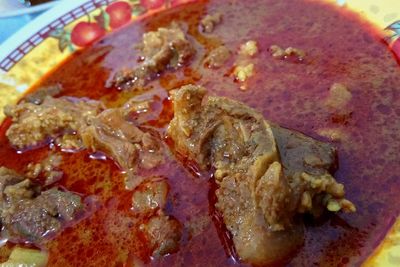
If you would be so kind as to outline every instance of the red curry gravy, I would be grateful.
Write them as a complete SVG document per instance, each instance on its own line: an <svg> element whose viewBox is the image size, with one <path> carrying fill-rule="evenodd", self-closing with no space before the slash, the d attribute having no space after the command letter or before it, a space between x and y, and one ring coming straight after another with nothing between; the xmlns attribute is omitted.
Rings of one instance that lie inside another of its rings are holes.
<svg viewBox="0 0 400 267"><path fill-rule="evenodd" d="M318 134L324 129L334 129L341 133L341 141L330 141L338 148L339 168L335 175L338 181L345 184L347 196L358 207L355 214L330 214L316 220L306 217L306 230L304 246L285 263L289 266L333 266L358 265L373 251L399 213L400 202L398 140L400 129L400 69L395 59L372 26L347 10L318 2L301 0L283 1L265 0L243 1L213 0L188 4L134 23L108 36L91 47L77 52L40 81L34 88L59 83L63 88L62 95L100 99L109 107L119 106L132 96L145 94L157 100L151 111L140 119L164 132L174 113L167 91L185 84L193 83L205 86L212 94L226 96L241 101L263 113L266 118L283 126L300 131L320 140L331 140ZM224 231L222 221L214 212L213 184L208 175L197 173L195 167L189 168L173 157L150 174L167 177L171 187L167 212L186 226L178 253L152 260L145 238L138 229L141 223L131 211L132 192L125 189L121 173L113 162L100 155L91 155L87 150L75 153L63 153L62 168L64 175L59 185L71 191L81 194L90 208L86 215L46 243L40 248L49 251L49 266L132 266L139 261L156 266L224 266L243 265L236 261L228 233ZM141 40L142 33L167 25L174 20L183 23L198 46L198 52L193 63L189 66L174 72L166 72L146 86L146 90L129 92L105 87L106 83L120 67L131 67L137 64L138 55L133 46ZM257 40L260 52L253 59L256 74L248 80L247 90L242 91L229 73L234 60L217 70L206 69L199 63L206 52L223 43L232 51L238 51L239 46L249 40ZM17 153L9 144L4 134L10 123L7 119L0 128L0 165L22 172L29 162L36 162L46 156L49 147ZM324 102L330 86L336 82L346 84L351 92L352 115L344 118L338 117L325 108ZM297 47L306 51L305 63L300 64L274 59L267 50L273 44ZM199 22L206 14L217 12L223 13L223 21L210 36L199 33ZM0 249L1 259L5 261L13 244L8 244Z"/></svg>

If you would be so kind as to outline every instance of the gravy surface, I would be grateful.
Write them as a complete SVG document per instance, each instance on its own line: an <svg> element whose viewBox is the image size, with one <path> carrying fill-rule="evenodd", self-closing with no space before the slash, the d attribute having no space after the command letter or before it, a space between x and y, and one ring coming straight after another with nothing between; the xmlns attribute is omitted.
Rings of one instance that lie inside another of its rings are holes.
<svg viewBox="0 0 400 267"><path fill-rule="evenodd" d="M394 57L371 26L349 11L316 1L296 0L289 1L261 0L248 1L210 0L184 5L132 24L108 36L90 48L78 52L42 80L35 88L58 83L63 87L62 95L100 99L109 107L121 106L130 97L141 94L154 96L157 100L146 122L164 133L173 113L167 91L185 84L194 83L207 87L211 94L229 97L241 101L263 113L266 118L283 126L300 131L320 140L333 142L338 149L339 167L335 177L346 186L347 197L357 206L357 214L328 215L316 220L306 218L305 245L287 262L287 266L353 266L359 264L372 252L396 218L400 209L399 186L400 160L398 134L400 130L400 69ZM186 226L179 252L168 256L151 260L145 238L137 230L141 223L131 211L132 192L125 190L122 174L112 161L85 151L74 153L64 153L61 168L65 173L59 184L69 190L82 194L91 205L90 212L54 238L46 242L43 248L49 251L49 266L112 266L131 266L139 261L156 266L218 266L242 265L235 260L229 237L214 212L213 184L207 174L199 173L193 165L191 173L171 155L170 160L151 174L168 177L171 188L168 212ZM174 72L167 72L146 85L147 91L119 91L115 88L106 88L105 83L122 67L132 67L138 64L138 55L134 48L145 32L169 25L172 20L183 23L197 45L198 53L191 65ZM239 85L230 74L233 63L232 58L221 68L212 71L201 64L203 58L210 50L223 44L236 53L241 45L249 40L257 40L259 52L252 60L256 74L247 81L247 90L240 90ZM28 163L42 159L49 149L42 148L18 154L9 144L4 134L10 123L7 118L0 127L0 165L22 172ZM337 82L345 84L353 95L350 101L351 115L344 118L327 109L324 99L328 96L330 86ZM303 63L294 63L272 58L268 49L272 44L302 48L307 54ZM205 35L199 32L199 22L204 16L216 12L223 13L223 22L210 34ZM321 135L327 129L339 132L340 141L333 141ZM0 249L1 261L6 259L13 244L7 244Z"/></svg>

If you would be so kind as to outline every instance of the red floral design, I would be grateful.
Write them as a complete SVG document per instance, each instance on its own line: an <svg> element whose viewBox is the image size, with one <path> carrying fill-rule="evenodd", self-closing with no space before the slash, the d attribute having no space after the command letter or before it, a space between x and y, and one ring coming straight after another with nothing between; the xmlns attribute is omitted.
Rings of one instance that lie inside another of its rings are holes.
<svg viewBox="0 0 400 267"><path fill-rule="evenodd" d="M165 1L163 0L140 0L141 5L146 8L149 9L155 9L160 8L163 4L164 6Z"/></svg>
<svg viewBox="0 0 400 267"><path fill-rule="evenodd" d="M110 4L105 10L105 11L109 16L109 26L114 29L122 26L126 24L131 21L132 13L132 8L130 4L126 2L120 1Z"/></svg>
<svg viewBox="0 0 400 267"><path fill-rule="evenodd" d="M74 26L72 30L70 30L63 28L58 28L50 33L51 37L58 39L59 43L58 43L60 51L64 51L67 47L71 52L77 48L89 46L104 36L107 32L121 27L129 23L132 19L132 17L139 16L152 9L167 8L194 0L127 0L125 1L116 1L106 6L100 7L97 15L92 16L87 13L88 21L84 22L80 22Z"/></svg>
<svg viewBox="0 0 400 267"><path fill-rule="evenodd" d="M91 44L102 37L105 33L106 32L104 28L102 28L99 24L95 23L87 22L78 22L80 23L76 24L71 33L71 42L75 45L80 47L84 47L89 45Z"/></svg>

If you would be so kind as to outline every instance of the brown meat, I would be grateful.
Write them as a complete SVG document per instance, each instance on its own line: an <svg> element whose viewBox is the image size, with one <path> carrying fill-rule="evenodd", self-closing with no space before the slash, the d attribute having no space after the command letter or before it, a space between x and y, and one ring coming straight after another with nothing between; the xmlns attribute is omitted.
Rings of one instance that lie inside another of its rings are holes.
<svg viewBox="0 0 400 267"><path fill-rule="evenodd" d="M216 190L217 200L216 207L222 214L227 228L231 232L236 249L242 260L257 264L264 264L284 255L301 244L302 238L294 238L287 242L281 242L279 236L286 236L294 231L293 236L302 237L301 228L291 227L294 208L290 199L290 190L286 177L282 174L278 153L270 126L261 115L244 105L225 98L211 97L204 101L205 89L193 86L186 86L179 90L175 96L174 104L175 116L170 125L169 134L175 141L175 148L204 167L212 165L216 170L214 174L220 189ZM275 252L265 249L271 246L279 246ZM276 251L280 251L279 256Z"/></svg>
<svg viewBox="0 0 400 267"><path fill-rule="evenodd" d="M133 211L140 213L150 213L156 210L160 210L164 209L167 201L167 197L169 189L169 185L165 179L159 177L155 177L143 183L135 189L132 199L133 207Z"/></svg>
<svg viewBox="0 0 400 267"><path fill-rule="evenodd" d="M167 202L167 198L169 190L169 186L166 179L161 177L154 177L141 183L134 191L132 201L134 211L144 218L146 218L144 223L139 227L144 233L147 238L153 256L156 257L170 254L177 251L182 234L182 227L178 220L167 215L164 210Z"/></svg>
<svg viewBox="0 0 400 267"><path fill-rule="evenodd" d="M204 59L204 63L206 67L214 69L216 68L220 68L229 58L230 56L230 52L228 48L224 46L219 46L211 51L208 56Z"/></svg>
<svg viewBox="0 0 400 267"><path fill-rule="evenodd" d="M200 25L204 33L211 33L213 32L215 27L222 22L222 17L223 17L221 13L218 12L211 15L207 15L201 20Z"/></svg>
<svg viewBox="0 0 400 267"><path fill-rule="evenodd" d="M82 209L81 201L79 196L69 192L63 192L56 189L52 189L42 192L40 195L32 199L22 199L17 202L12 204L8 209L4 209L1 215L2 224L5 228L6 234L11 240L24 240L32 242L39 242L48 235L53 234L61 230L64 222L71 221L76 215L78 211Z"/></svg>
<svg viewBox="0 0 400 267"><path fill-rule="evenodd" d="M344 198L345 193L343 185L337 182L331 174L337 169L337 157L336 150L332 145L315 140L300 133L283 128L276 125L272 125L272 130L277 143L285 174L288 178L292 188L292 194L296 195L296 199L301 199L297 209L300 212L310 212L319 215L325 206L329 211L337 211L341 209L347 212L354 212L355 208L353 204ZM326 199L322 202L315 201L322 192Z"/></svg>
<svg viewBox="0 0 400 267"><path fill-rule="evenodd" d="M69 192L64 192L55 188L41 192L40 187L31 182L31 181L11 170L1 167L0 170L0 182L2 196L0 218L3 227L2 236L17 242L39 242L44 238L61 230L64 223L73 220L82 208L81 198L77 195Z"/></svg>
<svg viewBox="0 0 400 267"><path fill-rule="evenodd" d="M170 125L168 134L174 141L176 150L194 160L203 168L215 167L214 176L219 187L216 193L217 199L216 208L221 212L227 228L232 234L235 247L241 259L252 264L264 265L281 259L302 244L302 225L296 222L295 216L298 211L308 211L313 207L312 202L322 202L320 195L339 201L348 201L343 198L343 194L332 194L343 185L337 183L327 170L334 161L334 150L302 135L295 134L284 139L284 134L280 135L279 152L276 143L277 139L270 124L257 112L241 103L221 97L205 97L206 92L204 88L188 85L178 90L174 97L175 116ZM300 152L295 153L290 142L298 144ZM303 209L309 195L309 209ZM287 153L280 155L282 145L286 148ZM309 166L300 168L304 161L308 162ZM322 149L316 152L317 147Z"/></svg>
<svg viewBox="0 0 400 267"><path fill-rule="evenodd" d="M160 139L156 134L149 131L144 131L140 129L132 122L127 119L129 111L132 107L129 104L121 108L109 109L104 111L96 117L92 119L90 125L80 129L80 133L85 147L94 151L100 151L106 154L114 160L118 164L121 169L127 173L126 187L130 189L134 188L142 182L144 178L137 175L137 168L151 169L162 163L164 159L164 147Z"/></svg>
<svg viewBox="0 0 400 267"><path fill-rule="evenodd" d="M175 219L171 217L164 215L151 217L147 224L143 225L143 229L146 234L153 252L153 256L157 257L173 253L177 251L179 247L179 243L181 238L182 232L181 226L179 222Z"/></svg>
<svg viewBox="0 0 400 267"><path fill-rule="evenodd" d="M195 49L181 28L176 23L172 23L167 29L162 27L155 31L149 32L144 34L141 46L142 57L144 61L136 68L132 70L122 70L115 75L111 84L121 89L127 89L144 86L149 81L153 79L158 74L167 69L176 69L188 63L195 53Z"/></svg>
<svg viewBox="0 0 400 267"><path fill-rule="evenodd" d="M330 144L318 141L305 135L279 126L271 123L273 133L277 143L281 159L285 169L285 173L289 176L293 176L296 172L307 172L314 175L319 175L335 171L337 167L336 164L336 149Z"/></svg>
<svg viewBox="0 0 400 267"><path fill-rule="evenodd" d="M10 185L16 184L24 180L24 177L16 172L10 169L4 167L0 167L0 189L1 195L0 202L3 206L4 201L5 201L4 197L4 193L3 193L6 187L7 187Z"/></svg>
<svg viewBox="0 0 400 267"><path fill-rule="evenodd" d="M39 106L31 103L21 103L14 106L9 106L5 108L5 114L11 117L13 122L7 131L6 134L11 144L20 150L31 146L36 146L52 140L64 134L76 134L79 128L85 125L104 108L101 102L84 99L69 98L69 97L54 98L47 96Z"/></svg>
<svg viewBox="0 0 400 267"><path fill-rule="evenodd" d="M46 186L52 184L57 181L61 179L63 175L62 171L58 169L59 165L60 165L62 160L62 156L57 154L50 154L49 156L40 162L36 163L29 163L27 167L26 174L27 178L31 179L35 179L39 177L44 178L45 182L44 183Z"/></svg>

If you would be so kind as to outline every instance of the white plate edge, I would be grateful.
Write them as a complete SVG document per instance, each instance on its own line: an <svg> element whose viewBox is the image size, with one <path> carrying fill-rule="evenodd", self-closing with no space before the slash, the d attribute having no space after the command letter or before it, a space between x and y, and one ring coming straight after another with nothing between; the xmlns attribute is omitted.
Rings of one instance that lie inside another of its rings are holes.
<svg viewBox="0 0 400 267"><path fill-rule="evenodd" d="M38 12L48 9L57 4L59 0L55 0L52 2L46 3L31 7L27 7L16 10L12 10L7 12L2 12L4 13L0 14L0 18L4 18L16 16L20 16Z"/></svg>
<svg viewBox="0 0 400 267"><path fill-rule="evenodd" d="M60 1L57 5L43 13L26 25L21 28L4 42L0 47L0 62L3 60L20 45L30 37L41 29L45 27L52 22L73 9L81 5L86 2L89 2L89 0L72 0L68 1Z"/></svg>

